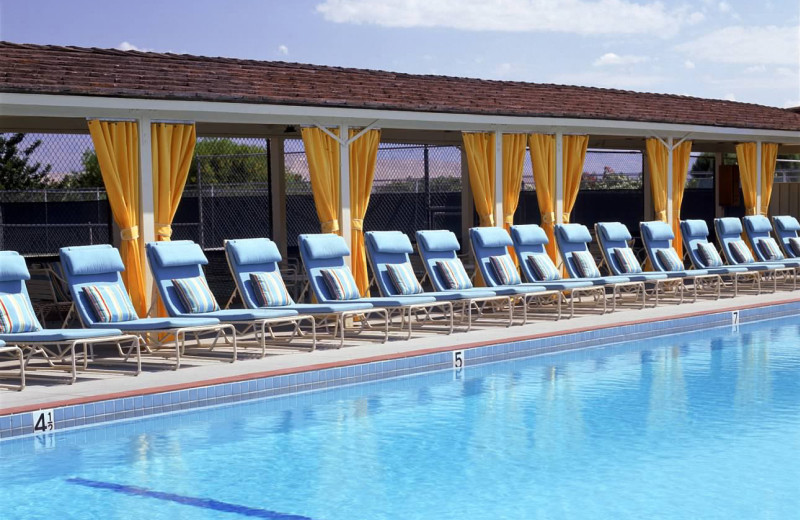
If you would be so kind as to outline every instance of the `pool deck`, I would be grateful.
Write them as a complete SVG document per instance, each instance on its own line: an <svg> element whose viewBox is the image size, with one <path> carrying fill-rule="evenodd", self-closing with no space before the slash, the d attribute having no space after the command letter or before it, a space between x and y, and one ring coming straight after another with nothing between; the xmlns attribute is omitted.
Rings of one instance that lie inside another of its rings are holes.
<svg viewBox="0 0 800 520"><path fill-rule="evenodd" d="M800 291L779 291L773 294L741 295L735 298L725 297L719 300L700 300L683 304L665 303L655 308L637 309L625 308L604 315L584 313L557 321L536 319L523 326L502 327L494 326L475 326L468 333L458 332L448 335L416 331L410 341L395 339L383 344L347 341L342 349L321 348L314 352L287 350L271 352L264 359L241 359L233 364L213 359L187 359L181 369L172 372L162 360L152 361L143 355L143 364L149 367L137 377L115 374L82 373L74 385L42 383L36 377L36 372L30 372L28 386L21 392L0 389L0 416L9 414L110 399L186 389L272 376L394 359L557 335L568 332L577 332L724 312L800 301Z"/></svg>

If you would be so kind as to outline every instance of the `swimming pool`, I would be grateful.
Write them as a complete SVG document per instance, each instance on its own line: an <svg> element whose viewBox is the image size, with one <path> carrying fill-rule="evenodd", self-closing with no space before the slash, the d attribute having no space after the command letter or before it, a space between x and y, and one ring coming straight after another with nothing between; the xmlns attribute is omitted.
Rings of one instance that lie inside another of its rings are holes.
<svg viewBox="0 0 800 520"><path fill-rule="evenodd" d="M800 507L800 319L780 319L744 325L736 332L718 329L502 362L243 403L235 405L0 442L1 518L107 518L190 519L251 517L290 520L504 518L793 518Z"/></svg>

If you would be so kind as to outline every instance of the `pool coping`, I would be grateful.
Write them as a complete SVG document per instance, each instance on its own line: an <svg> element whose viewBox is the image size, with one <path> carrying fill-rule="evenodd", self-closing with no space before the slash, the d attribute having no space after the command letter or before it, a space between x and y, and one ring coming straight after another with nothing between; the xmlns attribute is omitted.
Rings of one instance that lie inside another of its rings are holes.
<svg viewBox="0 0 800 520"><path fill-rule="evenodd" d="M0 439L32 435L33 417L39 410L52 410L57 430L119 420L306 391L449 368L453 368L453 351L463 351L463 362L466 366L507 359L601 345L640 338L658 336L731 324L732 311L740 311L740 323L793 314L800 309L800 297L791 297L779 300L726 306L708 311L697 311L580 327L564 330L508 336L501 339L484 340L397 352L205 379L40 403L35 403L0 409Z"/></svg>

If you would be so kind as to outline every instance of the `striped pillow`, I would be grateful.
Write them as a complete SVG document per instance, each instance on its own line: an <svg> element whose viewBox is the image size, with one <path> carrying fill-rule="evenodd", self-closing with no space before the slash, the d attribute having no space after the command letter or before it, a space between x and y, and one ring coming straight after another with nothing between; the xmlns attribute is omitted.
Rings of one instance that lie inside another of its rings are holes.
<svg viewBox="0 0 800 520"><path fill-rule="evenodd" d="M656 252L657 257L665 271L683 271L685 267L683 263L675 250L671 248L666 248L662 249L658 249Z"/></svg>
<svg viewBox="0 0 800 520"><path fill-rule="evenodd" d="M754 258L751 251L743 240L738 240L730 242L730 247L731 253L734 259L738 263L743 263L745 264L754 262Z"/></svg>
<svg viewBox="0 0 800 520"><path fill-rule="evenodd" d="M280 307L290 305L294 303L285 286L283 279L278 271L266 272L251 273L250 276L251 283L259 306L264 307Z"/></svg>
<svg viewBox="0 0 800 520"><path fill-rule="evenodd" d="M637 274L642 272L642 268L633 251L629 248L614 248L613 251L622 272L628 274Z"/></svg>
<svg viewBox="0 0 800 520"><path fill-rule="evenodd" d="M197 277L178 279L173 279L172 282L176 289L178 295L185 307L191 313L202 313L218 311L220 308L203 275Z"/></svg>
<svg viewBox="0 0 800 520"><path fill-rule="evenodd" d="M343 267L339 268L335 268L321 269L321 273L328 289L334 300L352 300L360 298L360 293L356 283L349 269Z"/></svg>
<svg viewBox="0 0 800 520"><path fill-rule="evenodd" d="M441 260L436 262L438 268L440 272L445 285L449 289L456 290L460 290L472 288L472 284L461 262L457 259L449 259L447 260Z"/></svg>
<svg viewBox="0 0 800 520"><path fill-rule="evenodd" d="M792 237L790 238L789 239L789 244L793 253L795 257L800 257L800 237Z"/></svg>
<svg viewBox="0 0 800 520"><path fill-rule="evenodd" d="M4 294L0 296L0 333L9 334L15 333L30 332L41 330L41 326L36 318L28 300L23 294Z"/></svg>
<svg viewBox="0 0 800 520"><path fill-rule="evenodd" d="M534 254L529 254L526 259L537 281L552 281L561 279L561 274L548 255L541 253L536 253Z"/></svg>
<svg viewBox="0 0 800 520"><path fill-rule="evenodd" d="M490 261L497 277L501 285L517 285L521 284L521 279L517 268L509 254L503 254L505 255L491 256Z"/></svg>
<svg viewBox="0 0 800 520"><path fill-rule="evenodd" d="M769 237L768 238L764 238L759 241L759 245L763 254L765 259L769 261L772 260L783 260L784 256L779 247L776 241L773 238Z"/></svg>
<svg viewBox="0 0 800 520"><path fill-rule="evenodd" d="M401 264L386 264L387 271L392 282L399 294L404 295L410 295L421 294L423 290L416 277L410 263L406 262Z"/></svg>
<svg viewBox="0 0 800 520"><path fill-rule="evenodd" d="M601 275L593 257L589 251L575 251L572 255L573 261L579 276L583 278L599 278Z"/></svg>
<svg viewBox="0 0 800 520"><path fill-rule="evenodd" d="M723 262L717 250L714 245L708 242L700 242L698 245L698 251L700 259L702 260L705 267L722 267Z"/></svg>
<svg viewBox="0 0 800 520"><path fill-rule="evenodd" d="M106 323L124 322L138 319L138 316L127 293L124 288L118 285L83 286L83 291L93 310L96 318L99 322Z"/></svg>

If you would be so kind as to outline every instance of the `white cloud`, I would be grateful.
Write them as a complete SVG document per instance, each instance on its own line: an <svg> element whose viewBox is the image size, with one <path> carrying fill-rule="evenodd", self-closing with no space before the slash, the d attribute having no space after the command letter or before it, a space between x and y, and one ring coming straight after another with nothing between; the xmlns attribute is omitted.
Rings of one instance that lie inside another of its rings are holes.
<svg viewBox="0 0 800 520"><path fill-rule="evenodd" d="M500 79L504 79L509 77L514 70L514 66L510 63L501 63L495 67L494 72L494 77Z"/></svg>
<svg viewBox="0 0 800 520"><path fill-rule="evenodd" d="M649 61L649 58L645 56L627 55L618 55L614 53L607 53L604 54L593 62L593 66L623 65L629 65Z"/></svg>
<svg viewBox="0 0 800 520"><path fill-rule="evenodd" d="M735 94L731 93L728 93L724 95L723 99L725 100L732 101L736 101L736 99Z"/></svg>
<svg viewBox="0 0 800 520"><path fill-rule="evenodd" d="M730 12L731 8L730 4L729 3L725 1L720 1L722 2L719 2L717 7L720 12L725 13Z"/></svg>
<svg viewBox="0 0 800 520"><path fill-rule="evenodd" d="M786 100L783 105L783 108L793 108L800 107L800 98L796 98L798 99L794 99Z"/></svg>
<svg viewBox="0 0 800 520"><path fill-rule="evenodd" d="M749 66L744 69L744 73L748 74L752 74L761 73L766 71L766 66L762 65L752 65L754 66Z"/></svg>
<svg viewBox="0 0 800 520"><path fill-rule="evenodd" d="M748 27L732 26L717 30L693 40L676 46L675 49L691 55L693 59L714 62L765 65L793 65L800 61L800 33L797 26L778 27L774 26Z"/></svg>
<svg viewBox="0 0 800 520"><path fill-rule="evenodd" d="M288 46L282 44L278 46L277 51L279 55L285 56L289 54L289 50Z"/></svg>
<svg viewBox="0 0 800 520"><path fill-rule="evenodd" d="M115 48L119 49L117 50L128 51L153 52L153 49L147 48L141 48L127 41L123 41Z"/></svg>
<svg viewBox="0 0 800 520"><path fill-rule="evenodd" d="M474 31L532 32L542 31L561 32L584 35L651 34L667 38L677 33L682 25L696 23L703 19L703 14L685 7L668 9L663 2L651 0L645 3L628 0L448 0L425 1L416 0L323 0L315 8L327 21L338 23L367 24L389 27L416 28L429 28L438 27Z"/></svg>
<svg viewBox="0 0 800 520"><path fill-rule="evenodd" d="M695 69L696 65L695 64L692 60L686 60L684 63L685 68L688 69Z"/></svg>

